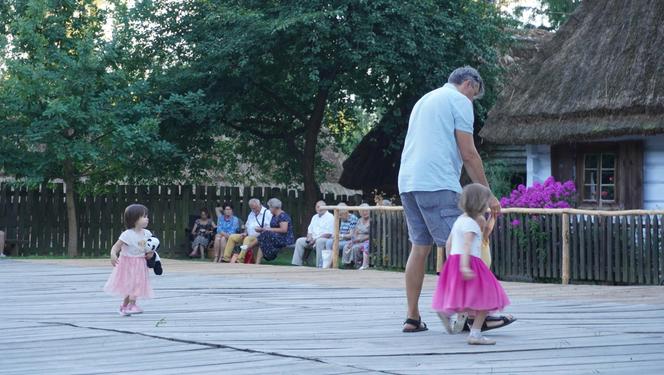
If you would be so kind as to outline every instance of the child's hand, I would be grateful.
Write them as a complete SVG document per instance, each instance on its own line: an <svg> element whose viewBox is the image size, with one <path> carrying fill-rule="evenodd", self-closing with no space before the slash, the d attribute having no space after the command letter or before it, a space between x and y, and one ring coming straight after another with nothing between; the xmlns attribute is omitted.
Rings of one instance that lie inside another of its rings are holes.
<svg viewBox="0 0 664 375"><path fill-rule="evenodd" d="M461 267L461 272L464 280L470 280L474 278L475 277L475 273L468 267Z"/></svg>
<svg viewBox="0 0 664 375"><path fill-rule="evenodd" d="M118 262L118 258L116 254L115 253L111 253L111 263L114 268L116 266Z"/></svg>
<svg viewBox="0 0 664 375"><path fill-rule="evenodd" d="M145 257L147 259L151 259L154 254L154 252L152 251L147 251Z"/></svg>

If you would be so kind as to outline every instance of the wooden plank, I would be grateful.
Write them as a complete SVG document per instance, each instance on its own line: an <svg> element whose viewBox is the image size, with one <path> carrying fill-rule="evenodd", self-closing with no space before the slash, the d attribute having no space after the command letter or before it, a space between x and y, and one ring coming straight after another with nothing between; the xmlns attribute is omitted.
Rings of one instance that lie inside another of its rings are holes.
<svg viewBox="0 0 664 375"><path fill-rule="evenodd" d="M562 219L560 215L553 215L550 217L552 230L551 237L551 257L549 261L551 263L550 267L551 271L550 279L559 279L561 274L559 266L562 255L562 244L561 237L562 237L560 224Z"/></svg>
<svg viewBox="0 0 664 375"><path fill-rule="evenodd" d="M588 233L587 228L587 216L583 215L578 217L579 221L578 231L579 245L579 263L580 269L579 278L583 280L588 280L588 265L587 242L588 238L587 233Z"/></svg>
<svg viewBox="0 0 664 375"><path fill-rule="evenodd" d="M657 235L656 224L658 220L658 215L653 215L650 221L651 227L649 231L650 235L650 243L649 241L650 251L652 256L651 261L651 269L652 275L651 280L653 284L657 284L660 282L659 261L659 250L657 240Z"/></svg>
<svg viewBox="0 0 664 375"><path fill-rule="evenodd" d="M662 227L662 221L663 217L660 215L654 215L653 231L654 235L653 236L654 245L653 245L656 256L659 258L659 263L658 278L660 283L664 282L664 249Z"/></svg>
<svg viewBox="0 0 664 375"><path fill-rule="evenodd" d="M499 216L500 230L501 228L500 235L501 250L498 257L499 261L499 274L501 278L504 278L506 273L507 267L508 240L509 236L508 222L508 216Z"/></svg>
<svg viewBox="0 0 664 375"><path fill-rule="evenodd" d="M629 263L628 274L629 276L627 281L631 283L636 282L637 279L636 274L636 254L637 250L635 244L635 229L636 225L635 221L635 217L628 217L629 222L628 227L628 239L627 237L628 247L627 247L629 254Z"/></svg>
<svg viewBox="0 0 664 375"><path fill-rule="evenodd" d="M614 225L613 227L614 218L608 217L605 221L605 232L606 240L605 238L606 252L606 260L605 264L606 270L606 277L607 281L612 282L615 280L614 273L614 252L613 248L614 244L613 237L614 239Z"/></svg>
<svg viewBox="0 0 664 375"><path fill-rule="evenodd" d="M533 259L535 258L535 254L536 242L534 236L530 233L529 226L529 222L534 219L529 215L524 215L521 217L523 225L524 231L526 235L526 247L524 250L522 247L520 254L523 260L522 274L525 274L527 278L532 279L533 277Z"/></svg>
<svg viewBox="0 0 664 375"><path fill-rule="evenodd" d="M593 246L594 268L594 281L605 280L605 279L601 272L604 268L600 268L600 265L603 261L603 249L600 233L601 221L602 217L593 217Z"/></svg>
<svg viewBox="0 0 664 375"><path fill-rule="evenodd" d="M643 248L644 260L644 280L646 284L653 284L652 259L651 223L651 219L649 215L642 218L644 219L643 226L645 233Z"/></svg>
<svg viewBox="0 0 664 375"><path fill-rule="evenodd" d="M620 281L625 282L629 282L629 269L630 265L629 258L630 260L629 254L630 250L629 245L629 217L623 217L622 220L622 231L620 232L621 236L621 252L622 272L622 276Z"/></svg>
<svg viewBox="0 0 664 375"><path fill-rule="evenodd" d="M569 226L568 230L569 238L569 245L570 249L569 253L570 265L570 280L577 280L579 273L579 259L578 230L576 223L577 219L576 215L568 215L569 221ZM563 240L564 238L564 231L563 233ZM562 264L561 262L561 266L564 267Z"/></svg>

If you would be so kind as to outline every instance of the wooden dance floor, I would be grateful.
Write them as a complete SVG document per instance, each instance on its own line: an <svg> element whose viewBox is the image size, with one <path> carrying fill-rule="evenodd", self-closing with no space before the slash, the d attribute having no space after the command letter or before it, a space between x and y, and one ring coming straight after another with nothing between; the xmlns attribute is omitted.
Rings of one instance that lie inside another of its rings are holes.
<svg viewBox="0 0 664 375"><path fill-rule="evenodd" d="M420 304L430 331L408 335L400 331L406 312L403 273L378 271L328 270L275 266L235 265L165 260L163 276L150 276L157 298L140 302L146 313L125 318L118 315L119 299L105 295L101 289L111 270L109 260L0 260L0 374L323 374L664 374L664 287L623 287L510 283L503 283L513 303L506 312L515 315L519 321L503 329L487 333L499 342L494 346L468 346L463 335L447 335L429 307L436 276L427 276Z"/></svg>

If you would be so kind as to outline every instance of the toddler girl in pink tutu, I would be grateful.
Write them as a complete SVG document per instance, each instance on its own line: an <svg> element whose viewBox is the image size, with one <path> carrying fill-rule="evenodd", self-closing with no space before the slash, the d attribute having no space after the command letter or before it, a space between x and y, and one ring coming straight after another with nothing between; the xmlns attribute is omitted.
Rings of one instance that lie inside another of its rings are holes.
<svg viewBox="0 0 664 375"><path fill-rule="evenodd" d="M510 302L503 288L492 273L481 259L482 226L486 223L483 216L488 208L488 203L492 195L488 188L479 184L470 184L464 188L460 198L459 205L464 214L459 217L454 224L446 244L446 249L450 249L449 255L440 274L437 286L433 296L433 307L438 313L448 333L452 333L452 328L450 322L450 316L456 313L465 318L466 314L474 315L475 317L468 340L468 344L479 345L494 345L495 341L487 338L481 334L481 328L488 314L504 309Z"/></svg>
<svg viewBox="0 0 664 375"><path fill-rule="evenodd" d="M151 298L154 294L149 282L149 271L146 260L152 257L152 251L146 250L146 242L153 235L146 228L149 222L148 217L148 210L145 206L138 204L132 204L125 209L124 216L126 230L122 232L118 240L113 246L110 253L113 270L104 287L104 291L110 294L125 297L119 310L119 315L128 316L132 314L139 314L144 311L136 305L137 298Z"/></svg>

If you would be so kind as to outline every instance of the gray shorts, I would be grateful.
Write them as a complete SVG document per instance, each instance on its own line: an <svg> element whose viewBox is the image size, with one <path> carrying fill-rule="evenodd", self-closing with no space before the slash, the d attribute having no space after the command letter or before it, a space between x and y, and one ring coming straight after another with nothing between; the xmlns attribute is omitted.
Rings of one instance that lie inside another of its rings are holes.
<svg viewBox="0 0 664 375"><path fill-rule="evenodd" d="M422 246L430 246L435 242L437 246L444 246L453 225L456 220L462 213L458 206L459 193L449 190L440 190L431 192L424 191L410 192L400 194L400 196L407 222L409 237L412 244Z"/></svg>

